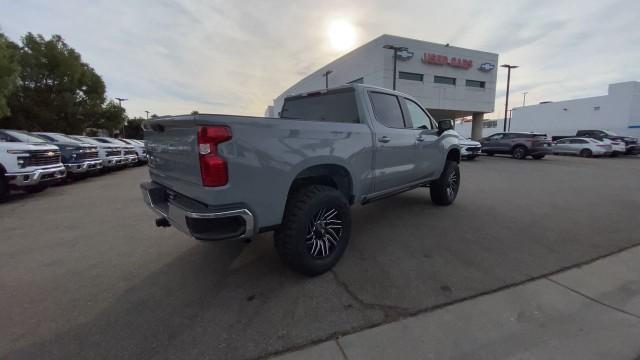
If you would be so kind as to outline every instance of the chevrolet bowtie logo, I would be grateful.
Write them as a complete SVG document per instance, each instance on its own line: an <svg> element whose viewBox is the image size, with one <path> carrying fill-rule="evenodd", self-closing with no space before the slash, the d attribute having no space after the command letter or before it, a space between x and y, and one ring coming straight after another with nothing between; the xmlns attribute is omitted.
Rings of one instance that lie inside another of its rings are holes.
<svg viewBox="0 0 640 360"><path fill-rule="evenodd" d="M399 60L406 61L410 59L414 56L414 53L408 50L405 50L397 52L397 59Z"/></svg>
<svg viewBox="0 0 640 360"><path fill-rule="evenodd" d="M55 154L55 153L51 151L46 154L49 156L54 156Z"/></svg>

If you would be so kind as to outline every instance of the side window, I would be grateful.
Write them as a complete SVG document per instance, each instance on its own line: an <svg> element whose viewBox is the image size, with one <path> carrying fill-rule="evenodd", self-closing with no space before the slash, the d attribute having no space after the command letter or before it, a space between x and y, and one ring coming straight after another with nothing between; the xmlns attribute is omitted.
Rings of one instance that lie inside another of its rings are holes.
<svg viewBox="0 0 640 360"><path fill-rule="evenodd" d="M504 135L503 133L498 133L500 134L496 134L489 137L489 140L498 140L502 139Z"/></svg>
<svg viewBox="0 0 640 360"><path fill-rule="evenodd" d="M39 134L35 135L33 135L39 137L48 141L55 141L55 139L47 135Z"/></svg>
<svg viewBox="0 0 640 360"><path fill-rule="evenodd" d="M375 92L371 92L369 93L372 104L375 117L379 122L387 127L394 128L404 128L405 126L403 116L398 98L394 95Z"/></svg>
<svg viewBox="0 0 640 360"><path fill-rule="evenodd" d="M404 99L414 128L419 129L432 129L432 124L430 119L422 108L417 104L411 100L407 99Z"/></svg>
<svg viewBox="0 0 640 360"><path fill-rule="evenodd" d="M12 142L12 140L10 136L2 132L0 132L0 142Z"/></svg>
<svg viewBox="0 0 640 360"><path fill-rule="evenodd" d="M503 139L514 139L519 137L518 134L514 134L512 133L510 134L504 134Z"/></svg>

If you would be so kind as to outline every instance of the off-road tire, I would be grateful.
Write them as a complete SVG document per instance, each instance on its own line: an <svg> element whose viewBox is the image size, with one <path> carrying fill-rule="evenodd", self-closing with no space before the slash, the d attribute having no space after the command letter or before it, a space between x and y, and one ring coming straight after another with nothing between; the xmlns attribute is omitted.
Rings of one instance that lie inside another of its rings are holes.
<svg viewBox="0 0 640 360"><path fill-rule="evenodd" d="M347 247L350 236L351 220L349 204L342 193L331 187L320 185L310 185L296 190L288 200L282 225L275 231L274 238L275 248L283 263L293 270L307 276L317 276L331 269L339 260ZM309 250L308 234L311 224L315 230L314 219L322 209L335 209L342 228L336 244L325 257L314 257Z"/></svg>
<svg viewBox="0 0 640 360"><path fill-rule="evenodd" d="M450 205L455 201L460 185L460 173L458 163L454 161L447 161L444 169L438 179L431 183L430 188L430 194L432 202L437 205L444 206Z"/></svg>

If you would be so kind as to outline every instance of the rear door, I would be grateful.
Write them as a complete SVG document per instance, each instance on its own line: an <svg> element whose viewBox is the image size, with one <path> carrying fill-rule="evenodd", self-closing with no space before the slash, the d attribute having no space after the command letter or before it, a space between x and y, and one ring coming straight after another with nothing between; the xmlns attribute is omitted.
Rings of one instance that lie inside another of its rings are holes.
<svg viewBox="0 0 640 360"><path fill-rule="evenodd" d="M374 128L374 140L375 152L373 165L374 171L374 192L380 192L400 187L416 180L416 168L414 159L416 143L416 130L407 128L408 120L402 109L401 99L394 95L375 91L368 91L374 117L372 124Z"/></svg>
<svg viewBox="0 0 640 360"><path fill-rule="evenodd" d="M497 133L486 138L482 143L483 151L496 151L498 148L499 141L501 140L504 135L503 133Z"/></svg>
<svg viewBox="0 0 640 360"><path fill-rule="evenodd" d="M442 158L437 141L439 137L438 132L437 125L420 105L412 100L407 98L403 98L404 106L411 122L409 126L413 132L415 139L415 145L414 160L416 163L416 171L415 176L416 180L430 178L439 171L438 167L441 163L437 161Z"/></svg>

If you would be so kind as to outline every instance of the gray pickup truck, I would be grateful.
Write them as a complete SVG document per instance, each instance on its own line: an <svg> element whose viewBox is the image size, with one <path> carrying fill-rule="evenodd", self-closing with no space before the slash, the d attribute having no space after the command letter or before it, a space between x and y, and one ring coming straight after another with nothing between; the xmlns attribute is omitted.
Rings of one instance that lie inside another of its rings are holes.
<svg viewBox="0 0 640 360"><path fill-rule="evenodd" d="M419 187L430 187L431 201L438 205L449 205L455 200L460 184L458 136L450 119L436 123L416 100L405 94L371 86L356 84L332 89L290 96L285 101L279 118L267 118L206 114L158 117L144 122L145 135L151 181L141 184L144 200L160 217L155 221L158 226L172 226L199 240L245 239L266 231L274 231L275 247L283 262L295 271L312 276L328 271L341 257L349 241L351 224L350 205L363 204Z"/></svg>

